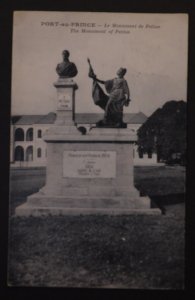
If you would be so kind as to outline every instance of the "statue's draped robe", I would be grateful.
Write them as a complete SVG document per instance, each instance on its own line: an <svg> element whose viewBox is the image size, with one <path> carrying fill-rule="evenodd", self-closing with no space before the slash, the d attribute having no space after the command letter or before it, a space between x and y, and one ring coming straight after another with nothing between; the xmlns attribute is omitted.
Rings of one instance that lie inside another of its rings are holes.
<svg viewBox="0 0 195 300"><path fill-rule="evenodd" d="M126 96L129 92L128 87L126 80L122 78L113 78L115 79L105 81L104 85L107 92L108 92L109 96L105 94L103 90L97 82L96 80L93 81L92 96L95 104L101 107L105 112L104 118L107 123L113 123L120 122L122 121L123 107L126 103L126 99L125 94Z"/></svg>
<svg viewBox="0 0 195 300"><path fill-rule="evenodd" d="M109 97L110 96L106 95L101 87L97 82L96 80L93 81L92 92L92 96L95 104L99 106L104 110L105 110L106 105L108 101Z"/></svg>
<svg viewBox="0 0 195 300"><path fill-rule="evenodd" d="M123 78L116 78L109 80L105 81L104 83L106 91L109 95L105 94L103 90L100 86L95 78L97 78L96 77L92 68L90 64L89 73L89 77L93 78L92 96L95 104L102 108L105 111L103 123L112 125L123 123L122 119L123 115L123 106L127 104L127 98L129 95L129 90L128 85L125 79Z"/></svg>
<svg viewBox="0 0 195 300"><path fill-rule="evenodd" d="M126 101L126 96L124 96L129 94L128 86L126 80L123 78L114 78L114 79L106 81L105 82L105 86L106 90L109 94L109 98L105 109L105 115L108 116L111 114L119 113L119 114L123 113L123 106L125 105Z"/></svg>

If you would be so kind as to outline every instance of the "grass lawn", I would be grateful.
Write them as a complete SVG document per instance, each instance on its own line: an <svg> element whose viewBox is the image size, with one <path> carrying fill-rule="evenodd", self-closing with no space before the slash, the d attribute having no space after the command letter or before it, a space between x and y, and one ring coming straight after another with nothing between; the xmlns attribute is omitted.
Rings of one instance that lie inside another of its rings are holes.
<svg viewBox="0 0 195 300"><path fill-rule="evenodd" d="M14 208L25 201L27 195L36 191L45 183L45 171L41 169L12 171L10 176L11 184L10 218L9 265L9 284L15 286L41 286L76 287L100 287L107 288L184 289L184 238L185 228L184 224L185 214L184 196L185 186L185 168L179 167L135 167L135 184L142 194L147 194L158 203L165 208L166 214L158 216L137 216L133 215L127 216L56 216L23 218L19 217L13 217Z"/></svg>

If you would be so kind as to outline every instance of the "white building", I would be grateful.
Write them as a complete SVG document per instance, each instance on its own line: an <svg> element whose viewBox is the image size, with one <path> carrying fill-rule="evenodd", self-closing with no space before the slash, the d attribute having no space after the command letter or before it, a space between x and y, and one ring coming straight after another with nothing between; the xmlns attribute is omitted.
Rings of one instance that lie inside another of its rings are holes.
<svg viewBox="0 0 195 300"><path fill-rule="evenodd" d="M10 151L11 151L10 155L11 165L24 167L33 166L46 166L46 159L47 155L46 150L46 144L42 138L44 131L50 127L54 122L56 117L55 113L50 113L46 115L30 115L16 116L12 117L10 145Z"/></svg>
<svg viewBox="0 0 195 300"><path fill-rule="evenodd" d="M56 114L51 112L46 115L31 115L13 116L11 120L11 127L10 150L10 156L11 166L20 167L35 167L46 166L47 153L46 150L46 144L42 137L46 129L47 129L55 122ZM95 126L96 122L103 118L103 114L87 113L76 113L75 116L75 122L77 127L84 126L88 131L90 127ZM141 112L137 113L132 113L124 114L123 120L127 125L133 132L137 132L138 128L146 121L147 117ZM135 143L134 150L134 165L152 165L157 163L157 158L156 153L150 154L139 155L137 150L137 146Z"/></svg>

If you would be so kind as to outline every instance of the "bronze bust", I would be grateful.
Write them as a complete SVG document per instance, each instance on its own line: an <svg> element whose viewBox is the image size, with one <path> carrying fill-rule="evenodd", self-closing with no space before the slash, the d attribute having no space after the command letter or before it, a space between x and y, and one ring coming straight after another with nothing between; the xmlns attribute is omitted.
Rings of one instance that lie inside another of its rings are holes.
<svg viewBox="0 0 195 300"><path fill-rule="evenodd" d="M78 72L76 65L72 62L69 61L69 58L70 54L68 50L64 50L62 53L63 61L57 65L56 70L56 71L60 78L71 78L76 76Z"/></svg>

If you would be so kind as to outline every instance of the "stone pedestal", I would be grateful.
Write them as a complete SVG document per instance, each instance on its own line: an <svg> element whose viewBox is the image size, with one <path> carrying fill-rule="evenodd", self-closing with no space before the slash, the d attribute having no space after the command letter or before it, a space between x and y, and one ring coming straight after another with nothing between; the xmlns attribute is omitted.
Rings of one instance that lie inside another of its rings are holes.
<svg viewBox="0 0 195 300"><path fill-rule="evenodd" d="M129 132L128 129L110 129L98 128L92 129L88 135L81 135L80 132L67 132L67 128L63 126L53 126L46 134L44 138L47 143L47 151L48 155L46 179L46 185L36 194L29 196L26 203L16 209L16 215L23 215L63 214L130 214L134 213L139 214L160 214L159 209L151 209L150 199L147 197L140 197L138 192L134 187L133 164L133 143L136 137Z"/></svg>
<svg viewBox="0 0 195 300"><path fill-rule="evenodd" d="M129 129L103 128L94 128L88 134L83 135L79 132L74 124L74 110L75 92L77 85L70 79L61 79L54 84L57 89L57 118L55 124L46 131L44 138L47 144L47 157L46 184L39 192L28 197L26 203L16 208L16 215L24 216L33 215L35 216L47 214L71 214L75 215L84 214L160 214L160 209L151 209L150 199L147 197L140 197L138 192L134 187L133 164L133 144L136 140L136 136Z"/></svg>
<svg viewBox="0 0 195 300"><path fill-rule="evenodd" d="M57 106L56 113L56 119L55 124L58 125L70 126L74 126L74 122L75 116L74 117L75 111L75 90L79 88L78 87L77 84L72 80L74 79L66 78L59 78L57 82L54 83L55 88L56 86L57 92L57 103L56 108Z"/></svg>

